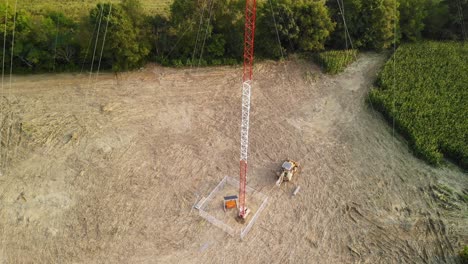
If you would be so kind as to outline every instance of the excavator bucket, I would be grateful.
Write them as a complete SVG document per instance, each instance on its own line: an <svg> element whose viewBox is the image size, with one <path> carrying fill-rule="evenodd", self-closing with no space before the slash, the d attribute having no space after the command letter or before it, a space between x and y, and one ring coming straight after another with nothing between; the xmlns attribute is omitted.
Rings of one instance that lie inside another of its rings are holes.
<svg viewBox="0 0 468 264"><path fill-rule="evenodd" d="M276 183L276 186L280 187L281 183L282 184L284 180L284 174L282 173L278 179Z"/></svg>

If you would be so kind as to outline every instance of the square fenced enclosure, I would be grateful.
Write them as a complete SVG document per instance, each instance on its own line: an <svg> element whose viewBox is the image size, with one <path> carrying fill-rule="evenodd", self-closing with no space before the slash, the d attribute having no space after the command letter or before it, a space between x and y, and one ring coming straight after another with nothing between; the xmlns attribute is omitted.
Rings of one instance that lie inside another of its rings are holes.
<svg viewBox="0 0 468 264"><path fill-rule="evenodd" d="M238 194L239 190L239 181L231 177L225 176L217 186L211 192L208 197L202 199L196 206L199 211L200 216L227 233L233 236L239 235L242 240L247 235L258 218L267 205L268 197L262 193L248 186L246 188L246 200L247 206L250 210L250 215L244 224L237 222L236 219L238 212L237 208L224 210L224 197Z"/></svg>

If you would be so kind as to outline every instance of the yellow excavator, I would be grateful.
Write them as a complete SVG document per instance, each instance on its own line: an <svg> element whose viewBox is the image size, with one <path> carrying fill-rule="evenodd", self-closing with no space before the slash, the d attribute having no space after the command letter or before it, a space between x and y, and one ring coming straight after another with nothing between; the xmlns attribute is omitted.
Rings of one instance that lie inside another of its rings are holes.
<svg viewBox="0 0 468 264"><path fill-rule="evenodd" d="M299 172L299 163L292 160L287 159L287 160L283 162L282 167L282 171L277 173L278 179L276 183L277 186L280 186L283 182L287 182L292 180L293 176Z"/></svg>

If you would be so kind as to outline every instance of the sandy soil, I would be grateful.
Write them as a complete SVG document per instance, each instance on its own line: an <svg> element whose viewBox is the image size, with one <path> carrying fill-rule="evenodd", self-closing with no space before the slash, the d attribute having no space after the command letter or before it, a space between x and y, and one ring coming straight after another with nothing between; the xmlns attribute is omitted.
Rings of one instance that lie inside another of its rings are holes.
<svg viewBox="0 0 468 264"><path fill-rule="evenodd" d="M240 107L240 69L230 67L176 70L151 65L140 71L121 75L103 74L98 77L85 75L57 75L15 76L11 89L6 83L1 96L0 256L0 263L457 263L455 256L462 245L468 243L468 204L460 198L468 194L467 175L452 166L434 168L412 156L405 141L393 135L392 128L364 102L384 57L379 55L364 54L343 74L333 77L323 75L317 67L304 61L294 60L283 63L264 62L257 65L252 104L249 184L270 197L268 206L244 241L231 237L201 218L192 207L201 196L208 194L225 175L238 176ZM275 172L287 157L300 161L304 169L295 182L275 187ZM302 186L297 196L291 195L296 185Z"/></svg>

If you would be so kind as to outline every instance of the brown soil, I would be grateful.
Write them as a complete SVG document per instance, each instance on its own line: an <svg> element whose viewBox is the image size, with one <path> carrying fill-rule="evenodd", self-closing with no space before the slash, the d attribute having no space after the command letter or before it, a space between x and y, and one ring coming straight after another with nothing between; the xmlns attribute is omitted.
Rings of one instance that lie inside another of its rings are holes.
<svg viewBox="0 0 468 264"><path fill-rule="evenodd" d="M1 93L0 206L0 263L456 263L456 253L468 240L467 175L451 165L436 169L412 156L405 141L396 136L384 120L365 103L366 96L384 59L382 55L364 54L344 73L334 77L323 75L316 66L300 60L293 60L282 63L265 62L257 65L252 101L249 185L269 196L269 203L244 241L230 236L202 219L192 207L200 197L208 194L225 175L238 176L240 105L240 69L228 67L177 70L151 65L140 71L119 75L103 74L98 77L83 75L54 75L14 76L12 88L6 83ZM302 165L302 172L294 181L275 188L275 172L286 157L296 160ZM302 186L297 196L291 196L296 185Z"/></svg>

